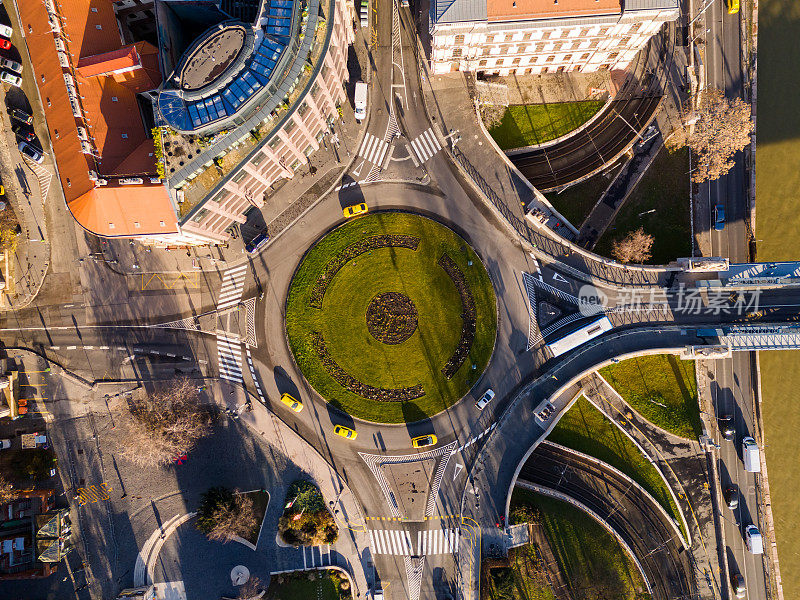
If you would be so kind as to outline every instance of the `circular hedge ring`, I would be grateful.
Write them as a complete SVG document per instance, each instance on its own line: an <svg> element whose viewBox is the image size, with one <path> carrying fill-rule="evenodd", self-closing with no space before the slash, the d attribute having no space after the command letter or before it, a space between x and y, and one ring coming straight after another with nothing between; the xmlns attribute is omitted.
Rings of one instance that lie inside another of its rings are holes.
<svg viewBox="0 0 800 600"><path fill-rule="evenodd" d="M349 221L323 237L308 251L294 275L286 304L286 326L290 347L303 374L319 394L331 404L359 418L377 422L411 422L431 416L452 405L467 393L488 364L496 336L496 300L489 276L475 252L452 230L434 221L411 213L375 213Z"/></svg>

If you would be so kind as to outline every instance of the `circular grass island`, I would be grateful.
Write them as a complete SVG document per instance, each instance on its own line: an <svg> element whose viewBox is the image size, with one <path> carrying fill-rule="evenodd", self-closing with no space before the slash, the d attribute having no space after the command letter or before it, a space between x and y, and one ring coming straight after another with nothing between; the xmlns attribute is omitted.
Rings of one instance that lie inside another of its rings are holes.
<svg viewBox="0 0 800 600"><path fill-rule="evenodd" d="M293 277L286 305L286 327L291 350L306 379L327 402L357 418L384 423L414 422L444 410L465 395L483 372L493 352L497 322L495 294L489 277L480 259L464 240L448 228L423 216L397 212L372 213L345 223L322 238L307 253Z"/></svg>

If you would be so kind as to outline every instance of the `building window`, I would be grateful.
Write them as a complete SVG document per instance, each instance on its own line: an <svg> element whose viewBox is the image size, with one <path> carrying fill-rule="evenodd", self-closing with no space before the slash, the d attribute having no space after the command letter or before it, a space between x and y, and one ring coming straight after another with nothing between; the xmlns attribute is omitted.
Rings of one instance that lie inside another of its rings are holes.
<svg viewBox="0 0 800 600"><path fill-rule="evenodd" d="M114 96L112 96L111 99L112 102L118 102L118 97Z"/></svg>
<svg viewBox="0 0 800 600"><path fill-rule="evenodd" d="M545 62L553 62L555 58L555 56L554 55L550 55L546 58Z"/></svg>
<svg viewBox="0 0 800 600"><path fill-rule="evenodd" d="M98 24L96 25L95 26L97 30L102 30L102 25Z"/></svg>
<svg viewBox="0 0 800 600"><path fill-rule="evenodd" d="M481 60L480 59L478 66L480 67L484 67L486 66L488 61L485 59Z"/></svg>
<svg viewBox="0 0 800 600"><path fill-rule="evenodd" d="M589 58L591 54L592 53L586 52L588 53L583 53L581 56L581 60L585 60Z"/></svg>
<svg viewBox="0 0 800 600"><path fill-rule="evenodd" d="M122 139L128 139L128 134L124 133L121 134Z"/></svg>
<svg viewBox="0 0 800 600"><path fill-rule="evenodd" d="M564 56L563 61L565 62L570 62L573 56L572 54L568 54Z"/></svg>
<svg viewBox="0 0 800 600"><path fill-rule="evenodd" d="M453 58L457 58L461 57L463 53L463 49L459 47L453 49L452 56Z"/></svg>
<svg viewBox="0 0 800 600"><path fill-rule="evenodd" d="M517 57L513 59L512 64L513 65L519 65L521 61L521 57Z"/></svg>
<svg viewBox="0 0 800 600"><path fill-rule="evenodd" d="M465 35L461 34L455 36L455 41L453 42L457 45L463 45L465 42Z"/></svg>
<svg viewBox="0 0 800 600"><path fill-rule="evenodd" d="M209 212L208 209L202 208L192 217L191 221L198 223L204 219Z"/></svg>

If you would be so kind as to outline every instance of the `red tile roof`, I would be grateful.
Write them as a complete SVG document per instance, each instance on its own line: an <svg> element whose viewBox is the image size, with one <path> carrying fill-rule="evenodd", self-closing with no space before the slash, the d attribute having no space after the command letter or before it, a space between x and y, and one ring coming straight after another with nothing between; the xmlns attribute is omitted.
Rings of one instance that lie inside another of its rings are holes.
<svg viewBox="0 0 800 600"><path fill-rule="evenodd" d="M157 65L157 50L145 41L123 47L112 4L109 0L63 0L55 3L62 15L69 59L79 69L73 74L86 122L73 116L64 76L70 72L61 66L44 0L27 0L19 4L23 27L45 112L62 185L69 208L82 226L101 235L132 235L161 234L177 230L175 213L165 188L151 185L114 187L112 179L109 186L96 187L88 172L96 171L100 177L155 177L155 160L152 142L145 128L136 94L156 87L161 80ZM83 153L78 127L83 127L98 153L97 158ZM142 67L127 72L105 75L111 65L120 68L132 62L135 55Z"/></svg>
<svg viewBox="0 0 800 600"><path fill-rule="evenodd" d="M608 14L621 14L622 10L620 0L487 0L487 21L511 21L544 18L573 17Z"/></svg>

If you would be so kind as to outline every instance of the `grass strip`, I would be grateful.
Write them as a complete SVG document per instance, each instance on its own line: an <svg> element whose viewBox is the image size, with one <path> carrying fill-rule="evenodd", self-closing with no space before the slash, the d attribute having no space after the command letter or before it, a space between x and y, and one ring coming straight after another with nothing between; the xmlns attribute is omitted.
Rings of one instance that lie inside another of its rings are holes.
<svg viewBox="0 0 800 600"><path fill-rule="evenodd" d="M503 150L541 144L558 138L580 127L604 106L605 101L583 101L546 104L512 105L508 107L499 125L488 130L499 146Z"/></svg>
<svg viewBox="0 0 800 600"><path fill-rule="evenodd" d="M624 399L643 417L655 425L676 435L686 438L696 438L702 433L696 384L695 365L694 361L680 360L677 356L669 354L636 357L610 365L600 370L601 374Z"/></svg>

